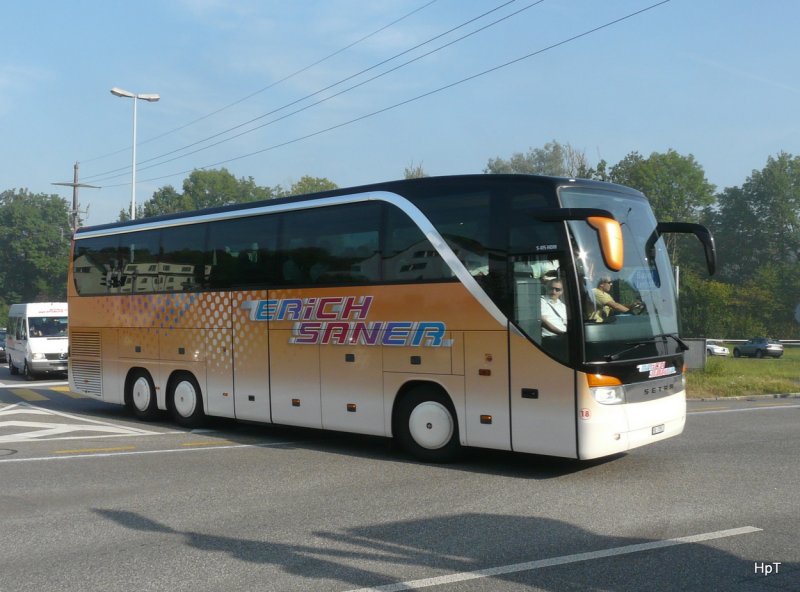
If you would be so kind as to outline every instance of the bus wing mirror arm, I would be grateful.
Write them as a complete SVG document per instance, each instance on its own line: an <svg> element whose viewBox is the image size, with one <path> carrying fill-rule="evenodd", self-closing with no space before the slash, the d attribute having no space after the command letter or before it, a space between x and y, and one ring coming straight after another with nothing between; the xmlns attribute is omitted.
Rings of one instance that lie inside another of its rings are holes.
<svg viewBox="0 0 800 592"><path fill-rule="evenodd" d="M657 222L657 231L659 235L667 233L675 233L694 234L703 246L709 275L714 275L716 268L716 250L714 238L712 234L708 228L700 224L683 222Z"/></svg>
<svg viewBox="0 0 800 592"><path fill-rule="evenodd" d="M606 210L593 208L554 208L538 210L533 215L538 219L544 221L558 221L581 220L586 222L596 231L605 265L612 271L620 271L624 264L624 250L621 226L612 213Z"/></svg>

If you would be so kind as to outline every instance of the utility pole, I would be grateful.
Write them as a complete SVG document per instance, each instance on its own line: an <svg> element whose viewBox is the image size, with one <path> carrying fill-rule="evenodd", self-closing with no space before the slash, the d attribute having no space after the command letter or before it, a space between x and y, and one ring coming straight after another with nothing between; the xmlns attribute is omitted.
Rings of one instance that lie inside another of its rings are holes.
<svg viewBox="0 0 800 592"><path fill-rule="evenodd" d="M70 186L73 188L73 194L72 207L70 211L70 226L73 236L80 224L80 216L78 194L78 190L80 187L91 188L100 188L100 187L87 184L83 184L79 183L79 163L75 161L74 168L73 182L62 182L52 183L53 185Z"/></svg>

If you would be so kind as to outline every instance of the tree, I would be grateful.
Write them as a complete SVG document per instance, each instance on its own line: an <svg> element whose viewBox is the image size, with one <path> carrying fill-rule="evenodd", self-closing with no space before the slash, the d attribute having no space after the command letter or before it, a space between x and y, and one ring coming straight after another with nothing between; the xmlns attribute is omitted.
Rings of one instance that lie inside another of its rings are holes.
<svg viewBox="0 0 800 592"><path fill-rule="evenodd" d="M280 197L306 194L332 190L339 188L336 184L326 178L320 177L312 177L307 175L302 177L299 181L293 183L289 190L282 190L279 186L275 188L275 197Z"/></svg>
<svg viewBox="0 0 800 592"><path fill-rule="evenodd" d="M692 155L683 156L671 149L664 153L653 152L646 160L637 152L632 152L610 169L610 177L612 181L638 189L647 196L659 221L698 221L705 207L713 203L715 187L707 181L703 168L696 161Z"/></svg>
<svg viewBox="0 0 800 592"><path fill-rule="evenodd" d="M404 169L404 179L412 179L428 177L429 176L425 171L421 163L416 166L413 161Z"/></svg>
<svg viewBox="0 0 800 592"><path fill-rule="evenodd" d="M776 158L769 157L765 166L761 171L754 171L741 187L727 188L717 196L717 207L708 211L709 224L714 232L721 255L721 276L727 280L740 282L753 276L759 269L777 264L797 264L800 259L800 158L781 152Z"/></svg>
<svg viewBox="0 0 800 592"><path fill-rule="evenodd" d="M257 186L252 177L238 179L223 167L218 170L195 170L183 181L183 193L179 193L171 186L165 186L154 193L152 198L143 204L138 213L143 217L150 217L170 213L195 210L238 203L268 199L275 197L274 189Z"/></svg>
<svg viewBox="0 0 800 592"><path fill-rule="evenodd" d="M4 318L9 305L16 302L49 301L61 301L66 299L66 281L71 233L69 226L69 203L55 194L33 194L25 189L4 191L0 195L0 285L4 286L0 300L0 318Z"/></svg>
<svg viewBox="0 0 800 592"><path fill-rule="evenodd" d="M595 171L589 167L587 158L584 152L573 147L568 143L562 144L554 140L539 148L530 148L526 154L520 153L514 153L508 161L498 157L489 160L483 173L498 174L536 174L569 177L594 178Z"/></svg>
<svg viewBox="0 0 800 592"><path fill-rule="evenodd" d="M632 152L610 169L610 180L639 190L647 196L658 220L665 221L699 222L705 208L713 203L715 187L707 181L703 168L697 163L692 155L683 156L671 149L664 153L653 152L647 159L637 152ZM695 239L687 237L681 238L677 235L666 235L665 239L674 264L690 263L694 266L700 266L699 249Z"/></svg>
<svg viewBox="0 0 800 592"><path fill-rule="evenodd" d="M143 204L140 217L152 217L158 215L180 211L184 211L185 207L185 203L181 194L177 192L173 186L167 185L157 190L150 199Z"/></svg>

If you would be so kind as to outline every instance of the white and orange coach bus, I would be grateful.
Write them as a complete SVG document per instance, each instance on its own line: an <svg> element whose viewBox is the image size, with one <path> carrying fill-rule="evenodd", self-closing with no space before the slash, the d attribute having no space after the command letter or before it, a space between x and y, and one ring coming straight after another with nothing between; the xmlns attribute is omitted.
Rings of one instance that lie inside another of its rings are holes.
<svg viewBox="0 0 800 592"><path fill-rule="evenodd" d="M684 344L679 337L676 288L662 233L692 232L703 242L711 274L715 257L713 238L702 225L657 222L645 196L624 186L582 180L521 175L472 175L405 180L78 229L75 234L68 283L71 390L108 402L127 405L142 420L152 419L167 411L179 425L190 427L211 416L395 437L408 452L425 461L451 461L463 445L584 459L606 456L680 434L685 424ZM561 287L563 334L543 329L541 316L550 307L545 289L554 278ZM611 314L595 290L600 280L610 281L604 292L629 305L627 313Z"/></svg>

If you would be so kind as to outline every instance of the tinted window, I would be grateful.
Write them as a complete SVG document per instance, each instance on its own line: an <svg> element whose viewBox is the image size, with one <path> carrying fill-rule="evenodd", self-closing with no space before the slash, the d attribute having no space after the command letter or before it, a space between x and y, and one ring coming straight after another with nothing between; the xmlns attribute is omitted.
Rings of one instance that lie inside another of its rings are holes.
<svg viewBox="0 0 800 592"><path fill-rule="evenodd" d="M145 231L120 235L120 251L124 263L123 268L123 281L120 291L127 293L144 293L156 291L158 287L158 264L160 231L154 230Z"/></svg>
<svg viewBox="0 0 800 592"><path fill-rule="evenodd" d="M393 206L387 206L386 227L384 241L382 273L385 281L405 281L436 280L454 277L452 272L417 225L402 211Z"/></svg>
<svg viewBox="0 0 800 592"><path fill-rule="evenodd" d="M205 223L76 240L73 267L76 287L80 295L258 288L285 286L356 284L453 279L454 275L416 224L399 208L380 202L359 203L216 221ZM469 207L441 226L447 239L472 273L481 276L487 272L486 251L475 237L486 236L488 219L482 219L477 208ZM437 208L444 219L449 201Z"/></svg>
<svg viewBox="0 0 800 592"><path fill-rule="evenodd" d="M123 260L119 248L119 236L110 236L85 239L78 241L75 246L74 258L74 279L78 292L82 294L98 294L118 292L122 284L123 270Z"/></svg>
<svg viewBox="0 0 800 592"><path fill-rule="evenodd" d="M161 254L159 258L157 283L155 287L157 291L184 291L201 289L207 285L208 274L206 266L205 247L207 224L182 226L168 229L162 232L161 241Z"/></svg>
<svg viewBox="0 0 800 592"><path fill-rule="evenodd" d="M319 284L346 284L375 282L381 280L380 233L381 204L366 203L289 212L283 215L280 251L282 279L285 284L292 285Z"/></svg>
<svg viewBox="0 0 800 592"><path fill-rule="evenodd" d="M264 287L280 283L280 270L276 252L278 220L277 214L271 216L257 216L218 221L209 224L208 252L206 262L208 266L208 287L216 289L225 288Z"/></svg>
<svg viewBox="0 0 800 592"><path fill-rule="evenodd" d="M488 276L489 268L490 235L491 223L489 206L490 202L490 192L479 192L436 196L418 201L419 206L467 269L474 277Z"/></svg>

